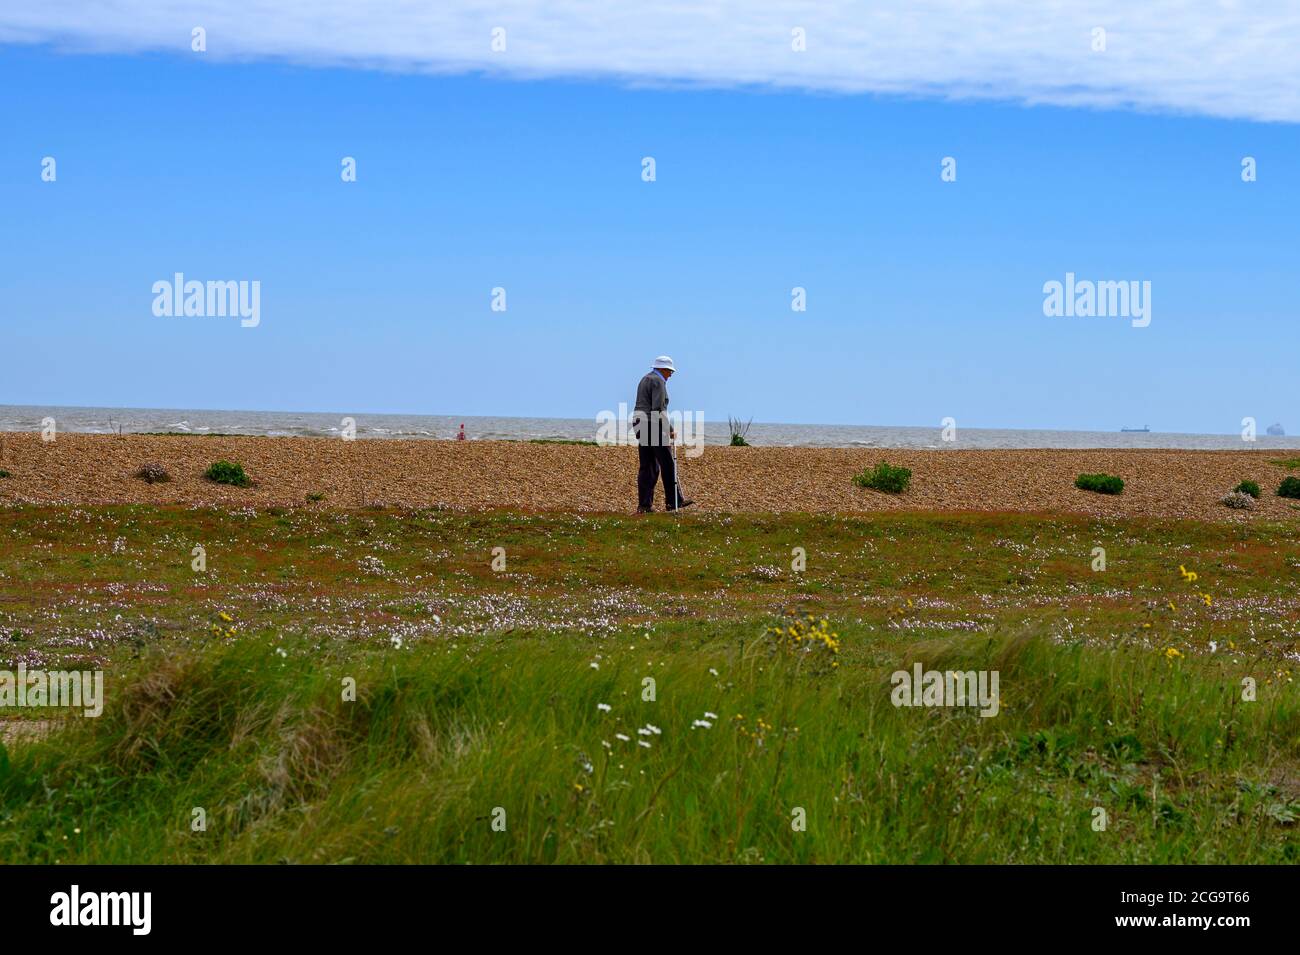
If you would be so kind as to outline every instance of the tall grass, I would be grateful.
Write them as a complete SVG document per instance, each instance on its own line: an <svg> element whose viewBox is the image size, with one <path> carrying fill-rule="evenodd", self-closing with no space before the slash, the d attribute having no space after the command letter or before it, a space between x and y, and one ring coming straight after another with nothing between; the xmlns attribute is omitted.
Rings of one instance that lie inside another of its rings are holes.
<svg viewBox="0 0 1300 955"><path fill-rule="evenodd" d="M0 862L1279 862L1300 860L1294 841L1300 713L1294 692L1261 684L1259 702L1241 703L1237 671L1133 649L1097 650L1027 637L965 640L881 651L879 633L843 627L843 666L817 675L763 649L759 626L711 623L669 645L627 632L599 641L522 637L433 643L402 651L327 656L308 643L272 648L253 637L180 655L146 657L111 683L103 717L73 720L43 741L0 750ZM982 719L973 708L894 708L888 675L919 660L932 669L999 669L1002 712ZM356 702L341 700L344 677L356 680ZM196 806L206 810L206 832L190 828ZM1096 806L1109 815L1105 832L1092 828ZM791 827L799 809L806 813L806 832ZM654 679L655 700L644 700L647 676Z"/></svg>

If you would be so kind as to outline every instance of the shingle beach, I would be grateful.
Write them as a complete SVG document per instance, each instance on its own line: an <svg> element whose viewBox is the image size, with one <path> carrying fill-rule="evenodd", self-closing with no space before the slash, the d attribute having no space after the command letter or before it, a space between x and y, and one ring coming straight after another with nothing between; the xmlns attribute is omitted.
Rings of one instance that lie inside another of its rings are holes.
<svg viewBox="0 0 1300 955"><path fill-rule="evenodd" d="M496 441L364 440L276 437L221 437L61 434L48 443L32 432L0 434L0 468L11 473L0 481L0 503L83 504L138 503L356 508L376 505L481 510L506 509L579 512L631 512L635 506L636 453L634 448ZM699 458L679 453L685 490L701 512L815 512L856 513L890 510L1054 512L1223 520L1300 519L1300 505L1272 493L1289 471L1273 462L1294 454L1275 451L1098 450L911 450L709 446ZM914 471L909 491L896 496L858 488L850 482L854 473L883 459ZM222 458L241 463L255 484L247 489L214 484L201 476L209 464ZM1076 489L1072 482L1079 472L1112 472L1127 482L1122 496L1105 496ZM1232 511L1219 500L1243 478L1258 481L1264 493L1251 512ZM172 479L151 485L133 475L146 463L164 466Z"/></svg>

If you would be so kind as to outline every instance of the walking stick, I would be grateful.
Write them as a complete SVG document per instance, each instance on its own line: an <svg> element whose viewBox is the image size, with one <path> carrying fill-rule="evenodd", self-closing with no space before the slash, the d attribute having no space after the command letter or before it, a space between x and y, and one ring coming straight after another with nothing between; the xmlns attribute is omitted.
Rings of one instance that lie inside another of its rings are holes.
<svg viewBox="0 0 1300 955"><path fill-rule="evenodd" d="M671 443L671 451L674 468L674 510L679 509L680 499L680 474L677 461L675 435L670 439Z"/></svg>

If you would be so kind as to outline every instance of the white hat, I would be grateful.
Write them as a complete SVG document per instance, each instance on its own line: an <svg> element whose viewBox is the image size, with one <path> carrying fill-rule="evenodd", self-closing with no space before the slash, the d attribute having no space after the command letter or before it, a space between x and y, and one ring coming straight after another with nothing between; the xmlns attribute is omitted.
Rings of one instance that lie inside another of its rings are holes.
<svg viewBox="0 0 1300 955"><path fill-rule="evenodd" d="M675 371L675 367L672 358L665 355L660 355L654 361L652 367L655 369L665 369Z"/></svg>

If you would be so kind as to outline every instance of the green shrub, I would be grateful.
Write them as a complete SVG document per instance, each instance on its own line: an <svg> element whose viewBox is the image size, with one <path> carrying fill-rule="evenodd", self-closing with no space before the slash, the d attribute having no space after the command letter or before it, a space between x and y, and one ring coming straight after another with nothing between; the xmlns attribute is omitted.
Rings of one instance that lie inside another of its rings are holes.
<svg viewBox="0 0 1300 955"><path fill-rule="evenodd" d="M252 482L240 463L222 460L211 464L205 472L204 477L214 482L241 487L248 487Z"/></svg>
<svg viewBox="0 0 1300 955"><path fill-rule="evenodd" d="M325 495L320 492L309 492L306 496L307 500L311 502L319 502L324 500Z"/></svg>
<svg viewBox="0 0 1300 955"><path fill-rule="evenodd" d="M1235 492L1247 494L1256 499L1260 498L1261 494L1260 486L1256 482L1249 480L1242 480L1233 490Z"/></svg>
<svg viewBox="0 0 1300 955"><path fill-rule="evenodd" d="M12 476L10 472L4 469L0 469L0 479L6 479Z"/></svg>
<svg viewBox="0 0 1300 955"><path fill-rule="evenodd" d="M1294 477L1287 477L1281 482L1276 493L1280 497L1300 499L1300 478Z"/></svg>
<svg viewBox="0 0 1300 955"><path fill-rule="evenodd" d="M1124 481L1116 476L1105 474L1079 474L1074 483L1077 488L1103 494L1121 494L1124 487Z"/></svg>
<svg viewBox="0 0 1300 955"><path fill-rule="evenodd" d="M900 493L906 490L909 484L912 473L910 469L892 466L882 461L872 470L864 470L853 477L853 482L857 487L869 488L889 493Z"/></svg>

